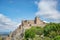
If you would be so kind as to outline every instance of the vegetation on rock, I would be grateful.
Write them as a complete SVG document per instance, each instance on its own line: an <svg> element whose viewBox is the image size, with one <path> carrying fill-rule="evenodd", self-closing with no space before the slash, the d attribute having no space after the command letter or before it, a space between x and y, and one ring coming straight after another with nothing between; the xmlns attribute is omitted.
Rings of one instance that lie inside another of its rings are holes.
<svg viewBox="0 0 60 40"><path fill-rule="evenodd" d="M38 27L31 27L31 28L26 30L25 33L25 37L24 35L25 39L26 40L60 40L60 35L59 37L60 33L60 23L49 23L44 27L43 28L36 26Z"/></svg>

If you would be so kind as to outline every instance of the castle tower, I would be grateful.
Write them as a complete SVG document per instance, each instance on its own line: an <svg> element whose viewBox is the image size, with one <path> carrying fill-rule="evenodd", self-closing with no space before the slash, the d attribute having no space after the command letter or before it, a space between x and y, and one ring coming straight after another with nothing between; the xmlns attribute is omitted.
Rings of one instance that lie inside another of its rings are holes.
<svg viewBox="0 0 60 40"><path fill-rule="evenodd" d="M22 24L20 25L24 26L24 21L22 19Z"/></svg>
<svg viewBox="0 0 60 40"><path fill-rule="evenodd" d="M41 24L41 21L38 15L37 17L36 15L35 20L35 24Z"/></svg>

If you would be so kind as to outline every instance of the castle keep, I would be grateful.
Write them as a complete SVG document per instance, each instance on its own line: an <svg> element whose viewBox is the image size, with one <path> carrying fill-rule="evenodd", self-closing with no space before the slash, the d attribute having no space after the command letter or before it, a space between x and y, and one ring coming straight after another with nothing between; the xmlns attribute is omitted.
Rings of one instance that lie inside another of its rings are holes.
<svg viewBox="0 0 60 40"><path fill-rule="evenodd" d="M47 24L38 18L40 17L35 17L35 19L33 20L23 20L21 24L20 26L19 24L19 26L16 30L11 33L9 33L11 34L4 39L7 40L22 40L24 35L22 34L24 34L24 30L27 29L31 28L31 26L35 26L34 27L38 26L41 27L39 26L43 27Z"/></svg>

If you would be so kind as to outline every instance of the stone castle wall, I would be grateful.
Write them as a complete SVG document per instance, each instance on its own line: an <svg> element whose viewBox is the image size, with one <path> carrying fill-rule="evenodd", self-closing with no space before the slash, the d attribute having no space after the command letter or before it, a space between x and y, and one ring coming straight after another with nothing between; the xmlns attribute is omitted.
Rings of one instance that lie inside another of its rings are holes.
<svg viewBox="0 0 60 40"><path fill-rule="evenodd" d="M26 20L22 21L22 26L24 26L24 28L28 28L28 29L32 26L44 26L45 25L45 21L44 23L43 21L38 18L40 17L35 17L35 20Z"/></svg>

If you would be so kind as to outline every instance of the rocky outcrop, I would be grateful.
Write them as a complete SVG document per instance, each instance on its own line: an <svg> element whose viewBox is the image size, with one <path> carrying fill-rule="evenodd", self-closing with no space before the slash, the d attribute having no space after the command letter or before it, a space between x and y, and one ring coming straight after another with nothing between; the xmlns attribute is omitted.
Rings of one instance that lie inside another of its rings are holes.
<svg viewBox="0 0 60 40"><path fill-rule="evenodd" d="M10 32L10 36L9 34L5 39L6 40L22 40L24 35L24 31L22 30L24 30L20 24L19 28L18 28L14 31L11 33Z"/></svg>
<svg viewBox="0 0 60 40"><path fill-rule="evenodd" d="M30 26L42 26L43 27L47 24L38 18L40 17L35 17L35 20L23 20L21 24L16 30L11 33L10 32L10 36L9 34L5 39L6 40L23 40L24 33L25 29L28 29L32 27Z"/></svg>

